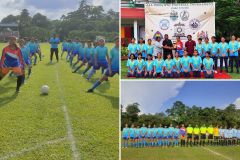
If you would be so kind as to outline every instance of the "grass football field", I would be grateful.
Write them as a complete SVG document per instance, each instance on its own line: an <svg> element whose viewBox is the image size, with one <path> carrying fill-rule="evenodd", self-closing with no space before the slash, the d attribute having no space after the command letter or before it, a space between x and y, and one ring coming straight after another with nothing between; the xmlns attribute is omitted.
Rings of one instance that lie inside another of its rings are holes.
<svg viewBox="0 0 240 160"><path fill-rule="evenodd" d="M85 92L101 75L99 71L94 75L91 81L86 81L86 79L78 74L72 74L68 63L63 59L57 64L54 57L54 64L49 64L49 44L44 43L40 45L44 56L43 61L39 62L32 70L32 76L27 80L26 84L22 86L19 95L15 95L16 78L6 76L0 83L0 160L53 160L92 159L97 160L118 159L118 145L119 99L119 76L117 75L105 82L91 94ZM50 92L48 96L44 96L40 95L40 87L46 83L50 88ZM107 44L108 48L112 48L113 44ZM0 44L1 51L5 44ZM85 70L84 66L80 71Z"/></svg>
<svg viewBox="0 0 240 160"><path fill-rule="evenodd" d="M207 146L205 147L184 147L164 148L125 148L121 150L121 154L122 160L239 160L240 158L240 146L231 146L227 147L227 146L223 147L221 146L215 147L211 146Z"/></svg>
<svg viewBox="0 0 240 160"><path fill-rule="evenodd" d="M125 66L127 65L127 61L125 60L126 61L121 61L121 78L123 79L127 79L126 74L127 76L128 68ZM237 74L236 72L236 68L234 67L233 73L227 73L230 75L232 79L240 79L240 74ZM229 70L230 72L230 67ZM198 79L201 80L203 79Z"/></svg>

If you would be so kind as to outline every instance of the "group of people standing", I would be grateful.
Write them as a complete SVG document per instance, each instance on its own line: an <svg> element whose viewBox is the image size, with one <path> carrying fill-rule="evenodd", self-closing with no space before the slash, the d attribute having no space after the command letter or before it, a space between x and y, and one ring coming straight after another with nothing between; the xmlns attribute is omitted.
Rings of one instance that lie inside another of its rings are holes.
<svg viewBox="0 0 240 160"><path fill-rule="evenodd" d="M184 43L182 42L180 37L176 37L176 42L173 44L166 33L162 42L160 37L156 37L154 45L152 43L152 39L148 39L146 45L142 37L140 38L139 43L135 43L135 38L132 38L131 42L128 46L128 56L129 58L127 63L128 71L127 77L133 77L142 78L163 77L170 78L189 77L192 75L197 78L201 77L201 72L203 72L205 78L214 78L214 73L218 73L218 61L220 58L220 73L224 72L223 71L223 63L225 66L225 71L229 73L229 65L230 67L230 72L233 73L234 62L236 67L236 72L239 73L239 67L240 37L237 42L235 35L231 37L231 41L228 43L226 42L224 37L221 37L221 42L217 43L215 35L211 37L211 43L208 37L203 38L198 38L197 43L193 40L191 35L187 36L188 40Z"/></svg>

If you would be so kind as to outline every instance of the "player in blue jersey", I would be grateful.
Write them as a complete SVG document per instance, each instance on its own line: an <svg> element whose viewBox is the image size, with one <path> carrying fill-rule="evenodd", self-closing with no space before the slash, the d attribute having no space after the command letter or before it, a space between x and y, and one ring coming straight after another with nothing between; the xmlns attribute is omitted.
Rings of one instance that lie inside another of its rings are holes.
<svg viewBox="0 0 240 160"><path fill-rule="evenodd" d="M72 66L74 68L80 61L84 60L84 53L81 52L83 52L82 50L82 46L78 38L76 38L73 43L73 48L70 58L70 66ZM77 60L73 65L73 60L75 56L77 56Z"/></svg>
<svg viewBox="0 0 240 160"><path fill-rule="evenodd" d="M209 39L207 36L205 39L205 43L204 41L202 48L203 46L203 53L201 57L202 57L202 61L206 56L206 52L210 52L211 54L212 45L213 44L209 43Z"/></svg>
<svg viewBox="0 0 240 160"><path fill-rule="evenodd" d="M214 74L213 69L214 64L213 60L210 56L210 52L208 50L206 53L206 58L204 58L203 62L204 70L204 74L205 78L214 78Z"/></svg>
<svg viewBox="0 0 240 160"><path fill-rule="evenodd" d="M161 123L157 129L157 140L158 142L157 141L158 146L162 146L163 132L162 124Z"/></svg>
<svg viewBox="0 0 240 160"><path fill-rule="evenodd" d="M137 39L133 38L131 39L131 43L129 43L128 48L128 56L130 59L130 55L133 54L134 54L135 60L137 58L138 52L137 53L138 46L135 42L136 40Z"/></svg>
<svg viewBox="0 0 240 160"><path fill-rule="evenodd" d="M151 130L151 126L149 123L147 130L147 147L150 147L151 145L151 140L152 134Z"/></svg>
<svg viewBox="0 0 240 160"><path fill-rule="evenodd" d="M216 37L214 36L212 36L211 39L212 40L211 47L212 45L211 51L211 55L213 59L214 63L214 68L213 68L215 72L216 73L217 73L217 69L219 54L219 45L216 41Z"/></svg>
<svg viewBox="0 0 240 160"><path fill-rule="evenodd" d="M193 55L191 59L191 64L193 75L193 77L198 78L200 78L201 74L202 59L199 55L198 57L198 51L196 50L195 49Z"/></svg>
<svg viewBox="0 0 240 160"><path fill-rule="evenodd" d="M236 126L232 128L232 145L236 145L237 143L237 131Z"/></svg>
<svg viewBox="0 0 240 160"><path fill-rule="evenodd" d="M144 77L147 78L152 78L153 77L154 65L153 61L152 60L152 55L148 54L147 56L147 60L145 62L145 70Z"/></svg>
<svg viewBox="0 0 240 160"><path fill-rule="evenodd" d="M178 125L174 128L173 135L173 139L174 137L173 144L174 146L178 146L179 144L179 140L180 130L178 126Z"/></svg>
<svg viewBox="0 0 240 160"><path fill-rule="evenodd" d="M240 126L237 130L237 145L240 145Z"/></svg>
<svg viewBox="0 0 240 160"><path fill-rule="evenodd" d="M85 65L91 60L91 55L92 57L91 53L92 55L91 51L92 53L92 43L93 42L89 41L88 40L87 45L84 49L84 56L82 58L82 64L81 62L80 66L79 66L72 72L75 73ZM80 56L82 56L81 54Z"/></svg>
<svg viewBox="0 0 240 160"><path fill-rule="evenodd" d="M171 54L169 54L168 53L167 58L164 62L164 77L169 78L173 78L174 63L174 62L171 58Z"/></svg>
<svg viewBox="0 0 240 160"><path fill-rule="evenodd" d="M147 133L147 127L145 125L144 123L140 129L140 137L141 147L146 147L146 143Z"/></svg>
<svg viewBox="0 0 240 160"><path fill-rule="evenodd" d="M62 43L62 47L61 60L65 52L69 53L68 52L68 43L65 39Z"/></svg>
<svg viewBox="0 0 240 160"><path fill-rule="evenodd" d="M128 146L128 141L130 137L130 130L127 123L126 125L125 123L125 128L123 128L122 134L123 144L123 148L127 148Z"/></svg>
<svg viewBox="0 0 240 160"><path fill-rule="evenodd" d="M25 45L25 41L22 39L20 39L19 42L19 46L21 50L22 55L24 62L25 67L24 67L23 82L24 84L25 80L25 73L26 75L25 70L26 66L28 70L27 78L29 78L31 73L31 69L32 67L31 65L30 52L29 48Z"/></svg>
<svg viewBox="0 0 240 160"><path fill-rule="evenodd" d="M169 146L169 130L166 125L163 130L163 146Z"/></svg>
<svg viewBox="0 0 240 160"><path fill-rule="evenodd" d="M221 39L221 43L219 43L219 48L220 64L220 73L222 73L223 67L223 61L224 63L226 72L228 73L228 55L229 47L228 43L225 42L225 38L223 36Z"/></svg>
<svg viewBox="0 0 240 160"><path fill-rule="evenodd" d="M38 39L35 39L36 51L37 55L38 54L40 61L42 61L42 54L40 45Z"/></svg>
<svg viewBox="0 0 240 160"><path fill-rule="evenodd" d="M37 49L35 41L35 39L36 38L32 37L30 43L29 41L28 46L30 50L30 54L31 60L33 56L34 58L34 65L36 65L37 61L36 49Z"/></svg>
<svg viewBox="0 0 240 160"><path fill-rule="evenodd" d="M182 67L180 68L182 68L182 72L181 72L183 76L183 77L187 78L191 77L190 76L191 67L190 69L191 63L191 57L187 55L189 54L187 52L185 49L184 54L180 61Z"/></svg>
<svg viewBox="0 0 240 160"><path fill-rule="evenodd" d="M135 139L135 147L138 147L136 148L140 147L140 129L138 125L135 129L135 137L134 135Z"/></svg>
<svg viewBox="0 0 240 160"><path fill-rule="evenodd" d="M169 133L169 134L168 138L170 143L169 142L169 146L173 146L173 141L174 135L173 137L174 128L171 123L168 129Z"/></svg>
<svg viewBox="0 0 240 160"><path fill-rule="evenodd" d="M136 73L136 78L142 78L144 76L144 72L145 62L142 58L142 54L140 52L138 55L138 59L136 61L136 71L135 75Z"/></svg>
<svg viewBox="0 0 240 160"><path fill-rule="evenodd" d="M128 70L127 77L135 77L136 73L136 69L137 65L136 67L136 61L134 57L135 57L134 54L131 54L129 60L128 58L127 64Z"/></svg>
<svg viewBox="0 0 240 160"><path fill-rule="evenodd" d="M179 78L181 73L181 62L180 64L181 60L181 59L178 52L176 52L175 55L174 60L173 58L174 63L174 67L173 72L174 76L173 74L174 78Z"/></svg>
<svg viewBox="0 0 240 160"><path fill-rule="evenodd" d="M161 53L157 53L157 57L153 62L154 69L153 76L155 78L159 77L162 78L164 77L164 72L163 67L164 69L164 58L163 60L162 55Z"/></svg>
<svg viewBox="0 0 240 160"><path fill-rule="evenodd" d="M154 53L154 46L152 44L152 40L150 39L148 39L146 46L146 55L149 55L147 54L153 55ZM145 58L145 60L146 60L146 59Z"/></svg>
<svg viewBox="0 0 240 160"><path fill-rule="evenodd" d="M96 82L92 87L92 88L87 91L88 92L93 92L95 88L99 86L102 82L108 79L108 77L112 77L116 74L119 74L119 37L115 38L115 46L111 49L110 54L110 56L108 56L107 51L107 49L105 50L100 49L96 51L96 53L95 58L96 57L100 56L97 54L101 54L106 52L106 54L103 54L107 57L108 61L108 65L106 70L103 75L101 79ZM105 62L101 60L103 59L101 58L100 57L97 65L98 65L105 68ZM100 42L100 46L103 46L103 44L104 43Z"/></svg>
<svg viewBox="0 0 240 160"><path fill-rule="evenodd" d="M236 42L236 38L234 35L231 37L231 41L229 43L229 53L230 51L229 56L230 58L229 63L229 64L231 68L230 74L231 73L233 72L234 61L235 62L235 66L236 66L237 73L239 73L239 68L238 55L239 45L237 41Z"/></svg>
<svg viewBox="0 0 240 160"><path fill-rule="evenodd" d="M55 54L57 62L58 62L58 45L60 42L60 40L57 34L54 34L53 37L50 38L49 42L51 45L50 54L51 52L50 57L50 63L52 63L53 58L53 54Z"/></svg>
<svg viewBox="0 0 240 160"><path fill-rule="evenodd" d="M199 56L202 57L204 56L203 51L203 47L202 38L198 38L198 43L196 45L195 50L197 50Z"/></svg>
<svg viewBox="0 0 240 160"><path fill-rule="evenodd" d="M140 52L142 54L142 58L145 60L147 57L147 53L146 52L147 48L145 43L144 42L143 38L140 38L139 43L137 46L138 54L139 56Z"/></svg>
<svg viewBox="0 0 240 160"><path fill-rule="evenodd" d="M131 147L134 147L135 145L135 128L134 124L132 124L130 129L129 130L130 143Z"/></svg>

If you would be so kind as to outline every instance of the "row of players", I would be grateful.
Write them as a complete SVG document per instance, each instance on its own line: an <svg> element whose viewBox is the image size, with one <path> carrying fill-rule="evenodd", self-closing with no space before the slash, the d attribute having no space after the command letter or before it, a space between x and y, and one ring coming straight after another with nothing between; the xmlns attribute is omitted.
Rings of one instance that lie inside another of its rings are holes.
<svg viewBox="0 0 240 160"><path fill-rule="evenodd" d="M225 127L226 128L218 127L217 124L214 128L211 124L207 128L205 124L200 127L197 125L193 128L190 123L186 129L183 123L179 129L178 125L174 128L171 123L169 127L165 126L164 127L160 124L158 128L154 124L152 129L150 124L147 129L143 123L141 129L139 126L135 127L133 123L130 129L128 126L128 124L126 124L122 132L123 148L127 148L129 145L129 139L130 141L130 147L145 147L168 146L178 146L180 141L181 146L203 145L207 144L208 145L240 145L240 129L233 128L229 128Z"/></svg>
<svg viewBox="0 0 240 160"><path fill-rule="evenodd" d="M185 44L185 48L179 36L176 39L176 43L173 45L170 39L168 39L168 35L165 35L165 39L161 44L160 40L161 41L160 37L157 37L155 42L153 46L152 41L153 40L149 39L148 38L147 44L145 44L143 39L141 38L138 44L135 43L135 37L134 39L133 37L131 42L128 46L128 57L130 58L130 54L134 54L135 58L136 59L139 53L141 53L143 58L143 59L147 59L147 55L151 55L155 57L157 57L158 52L163 54L163 60L167 59L167 55L170 54L172 55L172 50L176 50L176 52L178 52L179 57L183 57L184 51L185 50L187 51L189 56L192 57L194 50L198 50L197 51L199 55L203 60L206 56L206 52L210 52L214 62L216 69L218 64L217 62L219 57L222 62L221 64L222 66L224 61L225 65L226 66L227 66L228 56L230 61L231 73L233 70L233 62L237 63L236 64L237 72L239 71L239 61L240 43L240 38L238 38L239 41L236 41L236 37L234 36L231 37L231 41L228 43L226 42L224 37L221 38L221 42L219 43L216 42L216 38L215 36L211 37L212 42L209 42L208 36L204 39L204 43L202 42L202 38L198 38L198 43L197 43L193 40L191 35L188 36L188 40Z"/></svg>
<svg viewBox="0 0 240 160"><path fill-rule="evenodd" d="M128 71L127 75L128 77L132 77L143 78L141 77L150 78L155 78L159 77L164 78L178 78L182 76L186 78L190 77L190 73L193 72L193 76L197 78L201 77L201 72L205 72L204 73L205 78L214 78L214 73L216 72L216 68L214 64L213 58L211 58L211 55L209 51L205 53L206 57L205 58L201 58L198 54L197 50L194 51L194 56L190 57L187 52L188 51L184 51L184 56L180 58L178 52L175 53L175 57L172 59L170 54L167 55L167 59L165 61L162 57L162 53L158 53L156 58L152 61L152 55L148 53L147 59L146 61L142 59L142 54L140 53L139 52L137 60L134 59L134 54L131 54L130 57L127 62ZM219 72L223 72L222 71L223 66L221 64L221 71ZM228 69L226 66L226 70Z"/></svg>

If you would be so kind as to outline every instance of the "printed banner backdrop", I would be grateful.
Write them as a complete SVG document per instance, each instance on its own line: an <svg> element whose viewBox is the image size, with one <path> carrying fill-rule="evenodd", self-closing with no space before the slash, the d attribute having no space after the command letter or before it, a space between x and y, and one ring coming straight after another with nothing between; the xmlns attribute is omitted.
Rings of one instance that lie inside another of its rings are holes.
<svg viewBox="0 0 240 160"><path fill-rule="evenodd" d="M160 35L162 39L164 34L168 34L170 39L175 40L176 36L180 36L183 41L186 41L189 34L193 36L193 40L197 40L199 37L203 38L208 37L215 36L215 2L211 3L186 3L164 4L145 4L145 33L146 31L145 37L146 39L153 38Z"/></svg>

